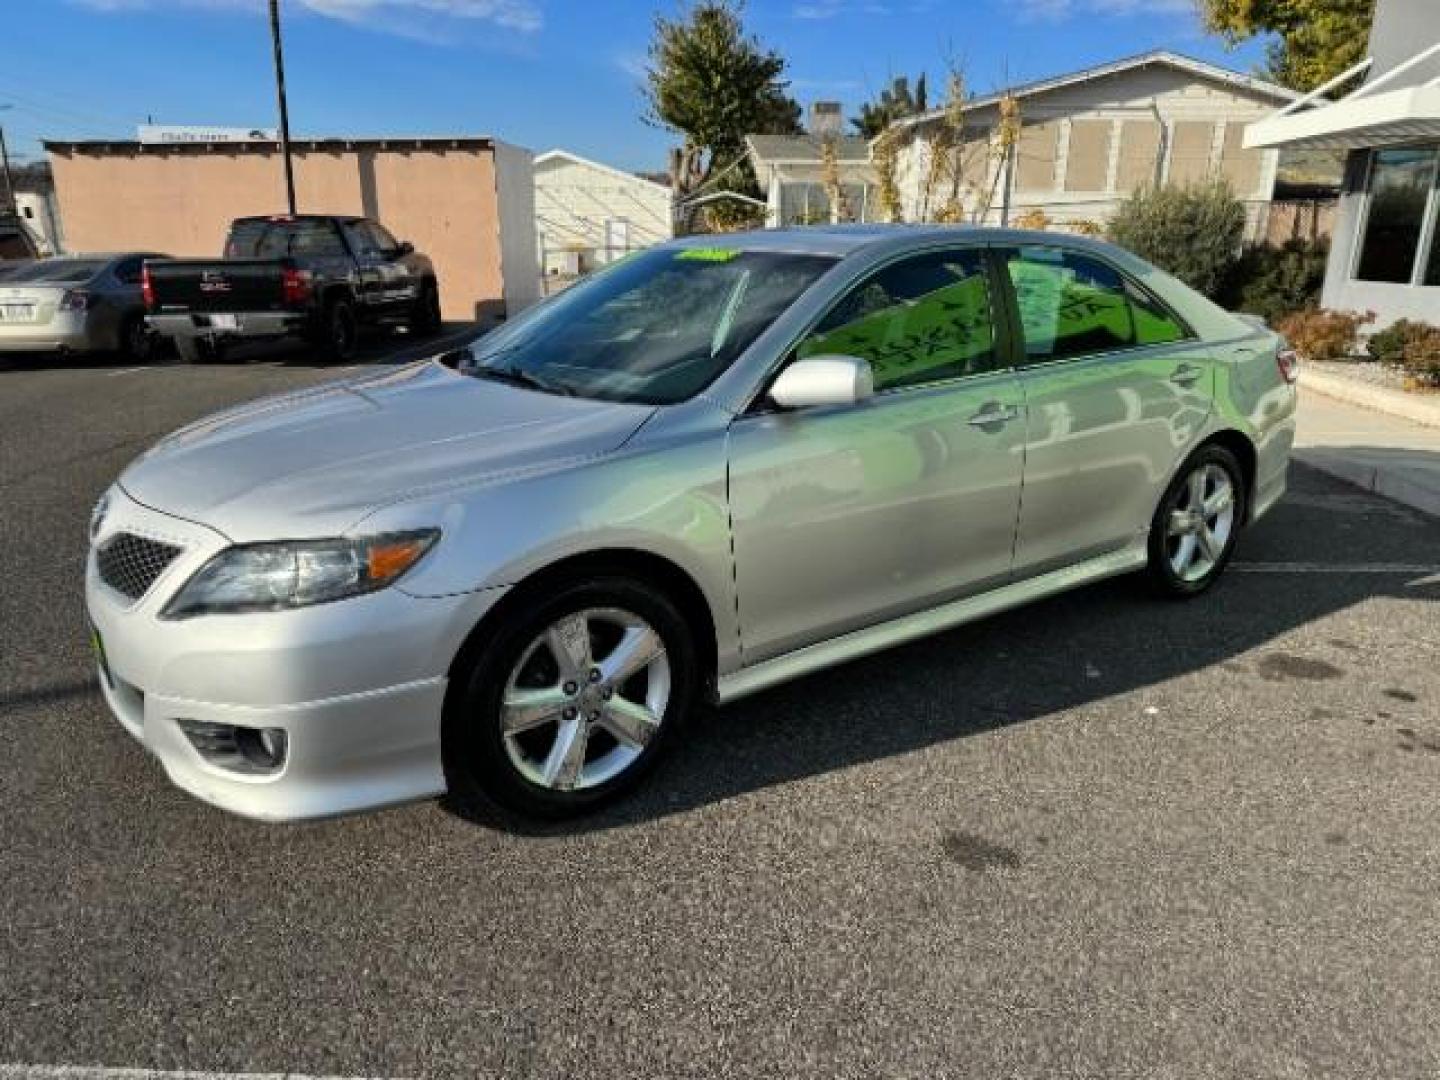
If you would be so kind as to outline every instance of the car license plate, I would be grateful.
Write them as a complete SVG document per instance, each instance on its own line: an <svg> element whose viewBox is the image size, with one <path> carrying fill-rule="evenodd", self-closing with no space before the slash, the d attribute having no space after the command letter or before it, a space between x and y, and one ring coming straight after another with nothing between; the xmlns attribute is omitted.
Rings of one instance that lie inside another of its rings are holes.
<svg viewBox="0 0 1440 1080"><path fill-rule="evenodd" d="M34 309L32 304L0 303L0 320L16 322L30 321L33 317Z"/></svg>
<svg viewBox="0 0 1440 1080"><path fill-rule="evenodd" d="M113 689L114 683L110 670L102 636L96 627L92 624L90 628L90 639L96 662L106 686Z"/></svg>
<svg viewBox="0 0 1440 1080"><path fill-rule="evenodd" d="M211 328L223 330L239 330L239 320L237 315L233 313L218 313L210 315L209 319Z"/></svg>

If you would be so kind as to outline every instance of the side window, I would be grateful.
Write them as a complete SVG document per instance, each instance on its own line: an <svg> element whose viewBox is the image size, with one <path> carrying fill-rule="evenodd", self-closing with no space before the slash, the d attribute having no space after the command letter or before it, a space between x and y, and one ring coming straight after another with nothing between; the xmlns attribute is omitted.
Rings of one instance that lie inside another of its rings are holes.
<svg viewBox="0 0 1440 1080"><path fill-rule="evenodd" d="M382 252L394 252L399 246L398 241L381 225L377 222L367 222L375 242Z"/></svg>
<svg viewBox="0 0 1440 1080"><path fill-rule="evenodd" d="M1026 247L1010 252L1006 260L1016 296L1027 358L1033 361L1053 360L1180 340L1187 336L1184 327L1168 311L1109 265L1081 254L1045 247Z"/></svg>
<svg viewBox="0 0 1440 1080"><path fill-rule="evenodd" d="M332 222L316 220L297 222L291 228L289 254L325 257L333 257L345 254L341 240Z"/></svg>
<svg viewBox="0 0 1440 1080"><path fill-rule="evenodd" d="M798 358L832 353L862 357L870 362L877 391L917 385L993 369L997 364L991 301L983 251L975 249L925 254L882 269L848 293L796 349Z"/></svg>
<svg viewBox="0 0 1440 1080"><path fill-rule="evenodd" d="M347 239L354 254L358 256L372 256L379 253L376 242L367 222L363 221L351 221L343 224Z"/></svg>
<svg viewBox="0 0 1440 1080"><path fill-rule="evenodd" d="M1143 346L1169 343L1183 340L1190 336L1189 332L1176 316L1127 278L1124 283L1132 311L1137 344Z"/></svg>

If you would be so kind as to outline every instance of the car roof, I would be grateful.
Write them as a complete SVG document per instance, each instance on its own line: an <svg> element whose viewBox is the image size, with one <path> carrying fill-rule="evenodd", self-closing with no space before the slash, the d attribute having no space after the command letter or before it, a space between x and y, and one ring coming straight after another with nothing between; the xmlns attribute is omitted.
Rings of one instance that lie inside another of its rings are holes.
<svg viewBox="0 0 1440 1080"><path fill-rule="evenodd" d="M271 214L261 214L238 217L233 220L232 225L244 222L273 222L277 223L311 221L333 221L348 222L368 220L362 216L346 214L298 213L294 214L279 212Z"/></svg>
<svg viewBox="0 0 1440 1080"><path fill-rule="evenodd" d="M990 243L1041 244L1093 250L1102 249L1114 251L1113 247L1075 234L965 225L863 223L807 226L691 236L672 242L679 247L719 248L820 255L841 258L860 252L881 248L899 251L911 246L924 246L948 240Z"/></svg>

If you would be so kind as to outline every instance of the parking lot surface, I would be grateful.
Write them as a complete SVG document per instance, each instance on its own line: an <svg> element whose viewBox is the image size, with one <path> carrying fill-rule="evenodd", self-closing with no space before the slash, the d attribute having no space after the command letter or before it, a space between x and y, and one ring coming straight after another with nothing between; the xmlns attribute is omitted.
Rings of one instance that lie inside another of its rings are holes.
<svg viewBox="0 0 1440 1080"><path fill-rule="evenodd" d="M1193 603L1157 603L1128 579L1105 583L799 681L706 716L636 796L594 819L551 828L461 817L441 801L304 826L265 826L227 816L177 792L102 706L87 648L81 584L88 509L127 461L172 427L224 404L334 376L294 356L240 366L138 369L34 363L0 369L0 736L0 1064L383 1076L1416 1076L1440 1070L1440 828L1440 523L1298 467L1286 502L1241 539L1237 564L1214 591Z"/></svg>

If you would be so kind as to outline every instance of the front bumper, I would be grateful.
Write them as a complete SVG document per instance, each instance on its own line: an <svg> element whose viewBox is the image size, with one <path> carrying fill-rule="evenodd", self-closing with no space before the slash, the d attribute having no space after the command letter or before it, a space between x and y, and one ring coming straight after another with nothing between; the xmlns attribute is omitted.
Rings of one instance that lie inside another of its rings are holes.
<svg viewBox="0 0 1440 1080"><path fill-rule="evenodd" d="M290 611L162 620L157 614L184 581L229 541L208 528L143 507L115 489L98 541L122 529L182 546L185 550L136 603L100 582L92 552L86 571L86 607L103 644L105 664L99 676L105 699L121 724L157 758L174 784L207 802L248 817L280 821L329 816L437 795L445 791L440 742L441 716L449 666L471 630L502 592L497 589L440 598L416 598L394 588L347 600ZM287 746L284 762L273 771L247 772L224 766L199 751L182 728L182 721L284 730Z"/></svg>

